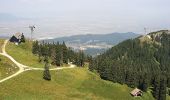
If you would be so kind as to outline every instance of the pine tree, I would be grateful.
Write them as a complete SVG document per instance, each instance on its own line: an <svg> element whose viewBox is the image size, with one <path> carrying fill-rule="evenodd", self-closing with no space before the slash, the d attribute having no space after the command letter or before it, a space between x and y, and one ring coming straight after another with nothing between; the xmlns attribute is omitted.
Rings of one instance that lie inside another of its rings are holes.
<svg viewBox="0 0 170 100"><path fill-rule="evenodd" d="M25 43L25 38L23 33L22 32L20 43L22 42Z"/></svg>
<svg viewBox="0 0 170 100"><path fill-rule="evenodd" d="M39 52L39 46L38 41L34 41L36 42L33 42L32 51L33 54L38 54Z"/></svg>
<svg viewBox="0 0 170 100"><path fill-rule="evenodd" d="M52 64L55 65L56 65L56 52L55 48L52 48L51 52L51 56Z"/></svg>
<svg viewBox="0 0 170 100"><path fill-rule="evenodd" d="M170 76L168 74L167 83L167 87L170 88Z"/></svg>
<svg viewBox="0 0 170 100"><path fill-rule="evenodd" d="M59 48L56 48L56 52L55 61L57 62L55 62L57 66L60 66L61 64L61 54Z"/></svg>
<svg viewBox="0 0 170 100"><path fill-rule="evenodd" d="M94 66L94 61L91 55L88 59L89 59L89 67L88 67L90 71L93 71L94 69L95 64Z"/></svg>
<svg viewBox="0 0 170 100"><path fill-rule="evenodd" d="M50 81L51 79L51 75L49 69L48 61L48 57L46 56L44 61L45 61L44 71L43 75L43 79Z"/></svg>
<svg viewBox="0 0 170 100"><path fill-rule="evenodd" d="M78 53L78 54L77 58L78 56L77 61L77 65L83 67L84 66L85 56L82 50L81 49Z"/></svg>
<svg viewBox="0 0 170 100"><path fill-rule="evenodd" d="M148 78L146 73L143 78L142 76L142 81L140 89L144 91L145 93L147 91L148 85Z"/></svg>
<svg viewBox="0 0 170 100"><path fill-rule="evenodd" d="M135 75L137 75L133 72L127 71L126 78L126 82L128 85L129 86L133 88L136 87L135 80L136 80Z"/></svg>
<svg viewBox="0 0 170 100"><path fill-rule="evenodd" d="M146 92L148 87L148 82L146 77L143 81L142 88L143 91Z"/></svg>
<svg viewBox="0 0 170 100"><path fill-rule="evenodd" d="M63 51L64 50L60 49L60 65L62 66L64 62L63 61Z"/></svg>
<svg viewBox="0 0 170 100"><path fill-rule="evenodd" d="M160 92L159 94L160 88L160 76L159 75L155 77L154 83L153 96L154 96L156 100L159 100L159 96Z"/></svg>
<svg viewBox="0 0 170 100"><path fill-rule="evenodd" d="M38 50L38 54L39 62L42 62L43 57L42 56L42 52L41 48L42 50L42 45L40 43Z"/></svg>
<svg viewBox="0 0 170 100"><path fill-rule="evenodd" d="M166 85L167 85L166 81L166 77L164 76L162 76L160 81L160 85L159 96L159 100L166 100Z"/></svg>
<svg viewBox="0 0 170 100"><path fill-rule="evenodd" d="M63 63L69 64L68 63L68 50L66 46L65 42L63 42L62 47L63 59Z"/></svg>

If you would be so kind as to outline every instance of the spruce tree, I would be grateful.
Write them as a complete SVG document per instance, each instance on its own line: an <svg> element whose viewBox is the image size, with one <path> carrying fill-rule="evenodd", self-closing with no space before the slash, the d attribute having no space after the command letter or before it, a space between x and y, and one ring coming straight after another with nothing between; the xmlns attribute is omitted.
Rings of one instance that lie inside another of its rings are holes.
<svg viewBox="0 0 170 100"><path fill-rule="evenodd" d="M167 87L170 88L170 76L168 74L167 83Z"/></svg>
<svg viewBox="0 0 170 100"><path fill-rule="evenodd" d="M90 71L93 71L94 69L94 62L93 64L94 61L91 55L88 59L89 59L89 67L88 67Z"/></svg>
<svg viewBox="0 0 170 100"><path fill-rule="evenodd" d="M33 54L38 54L40 49L39 50L39 46L38 41L34 41L36 42L33 42L32 51Z"/></svg>
<svg viewBox="0 0 170 100"><path fill-rule="evenodd" d="M22 33L20 42L26 43L25 42L25 38L23 33Z"/></svg>
<svg viewBox="0 0 170 100"><path fill-rule="evenodd" d="M61 62L61 54L59 48L57 48L56 51L55 62L57 66L60 66L61 64L60 60Z"/></svg>
<svg viewBox="0 0 170 100"><path fill-rule="evenodd" d="M45 61L44 71L43 75L43 79L50 81L51 79L51 75L49 70L48 57L46 56L44 61Z"/></svg>
<svg viewBox="0 0 170 100"><path fill-rule="evenodd" d="M63 58L63 51L64 50L60 49L60 64L62 67L64 62L63 61L64 56Z"/></svg>
<svg viewBox="0 0 170 100"><path fill-rule="evenodd" d="M143 78L143 80L141 89L145 92L147 91L148 85L148 78L146 73Z"/></svg>
<svg viewBox="0 0 170 100"><path fill-rule="evenodd" d="M160 97L159 95L159 100L166 100L166 85L167 85L166 81L166 77L164 76L162 76L160 80L160 89L159 93Z"/></svg>
<svg viewBox="0 0 170 100"><path fill-rule="evenodd" d="M55 48L52 48L51 52L51 56L52 64L55 65L56 65L56 52Z"/></svg>
<svg viewBox="0 0 170 100"><path fill-rule="evenodd" d="M155 77L154 84L154 85L153 89L154 87L153 92L153 96L154 96L156 100L159 100L159 96L160 92L159 94L160 90L160 76L159 75Z"/></svg>
<svg viewBox="0 0 170 100"><path fill-rule="evenodd" d="M68 50L66 46L65 42L63 42L62 47L63 60L63 64L64 63L68 64Z"/></svg>
<svg viewBox="0 0 170 100"><path fill-rule="evenodd" d="M76 63L77 65L83 67L84 66L85 56L82 50L80 50L77 54Z"/></svg>

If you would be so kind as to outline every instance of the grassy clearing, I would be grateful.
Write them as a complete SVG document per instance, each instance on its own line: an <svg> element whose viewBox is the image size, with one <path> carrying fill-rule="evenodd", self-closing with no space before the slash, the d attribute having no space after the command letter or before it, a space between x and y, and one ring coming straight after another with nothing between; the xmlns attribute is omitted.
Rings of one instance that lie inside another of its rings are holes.
<svg viewBox="0 0 170 100"><path fill-rule="evenodd" d="M101 80L100 78L93 73L89 72L86 68L76 68L74 69L68 69L55 71L51 71L52 79L52 81L46 81L42 79L42 71L30 71L23 73L18 76L11 79L5 82L0 84L0 95L2 100L144 100L153 100L153 98L150 93L150 92L146 93L141 97L139 97L133 98L129 93L132 89L126 86L127 85L122 85L106 81Z"/></svg>
<svg viewBox="0 0 170 100"><path fill-rule="evenodd" d="M38 60L38 56L33 55L32 52L32 42L30 41L26 41L26 43L23 43L19 45L15 45L14 43L10 43L10 42L7 44L6 49L7 53L13 57L14 59L20 63L21 63L28 66L40 68L44 67L44 63L39 63ZM51 68L56 66L50 66Z"/></svg>
<svg viewBox="0 0 170 100"><path fill-rule="evenodd" d="M17 66L11 61L7 58L3 56L0 55L0 79L2 79L13 74L17 71L19 70Z"/></svg>

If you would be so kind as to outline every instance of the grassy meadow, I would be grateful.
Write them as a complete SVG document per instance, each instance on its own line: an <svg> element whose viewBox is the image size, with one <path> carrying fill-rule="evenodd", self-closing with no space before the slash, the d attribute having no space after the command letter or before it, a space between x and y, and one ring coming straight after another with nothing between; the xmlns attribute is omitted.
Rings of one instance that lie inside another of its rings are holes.
<svg viewBox="0 0 170 100"><path fill-rule="evenodd" d="M17 66L11 61L10 62L10 58L9 60L8 58L1 55L0 56L0 79L2 79L13 74L17 71L19 70ZM2 52L2 46L4 42L4 39L0 39L0 52Z"/></svg>
<svg viewBox="0 0 170 100"><path fill-rule="evenodd" d="M154 100L150 92L146 93L141 97L133 97L129 94L132 89L126 86L127 85L122 85L115 83L114 83L107 81L101 80L98 76L93 73L89 72L86 68L75 68L73 69L67 69L63 70L51 71L52 79L51 81L47 81L42 78L42 71L28 71L21 74L5 82L0 84L0 95L2 100Z"/></svg>
<svg viewBox="0 0 170 100"><path fill-rule="evenodd" d="M15 72L19 70L17 66L11 61L7 58L1 55L0 56L0 79L2 79L15 73Z"/></svg>
<svg viewBox="0 0 170 100"><path fill-rule="evenodd" d="M31 67L41 68L44 67L44 63L39 63L38 60L38 56L36 56L33 54L32 53L32 41L26 41L26 43L21 43L20 45L16 45L13 43L8 42L8 44L6 46L6 52L10 55L17 61L18 61L18 62ZM56 66L50 66L52 68Z"/></svg>

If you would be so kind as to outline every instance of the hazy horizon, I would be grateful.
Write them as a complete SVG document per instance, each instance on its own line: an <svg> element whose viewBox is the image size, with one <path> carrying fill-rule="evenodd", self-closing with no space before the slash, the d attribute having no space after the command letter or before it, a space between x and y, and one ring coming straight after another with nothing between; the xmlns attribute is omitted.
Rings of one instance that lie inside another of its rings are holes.
<svg viewBox="0 0 170 100"><path fill-rule="evenodd" d="M29 35L30 31L27 27L30 25L35 25L36 27L34 34L34 38L47 37L56 37L85 34L102 34L118 32L134 32L139 34L144 33L144 27L146 27L148 32L161 29L169 29L170 23L169 17L170 17L169 5L170 1L166 0L162 1L163 0L130 0L126 1L122 0L61 0L63 1L57 0L0 0L0 36L8 36L13 34L17 32L22 32Z"/></svg>

